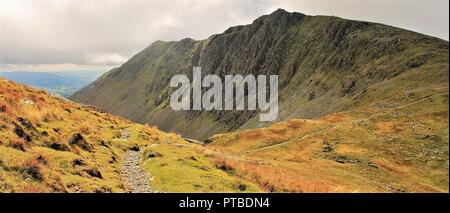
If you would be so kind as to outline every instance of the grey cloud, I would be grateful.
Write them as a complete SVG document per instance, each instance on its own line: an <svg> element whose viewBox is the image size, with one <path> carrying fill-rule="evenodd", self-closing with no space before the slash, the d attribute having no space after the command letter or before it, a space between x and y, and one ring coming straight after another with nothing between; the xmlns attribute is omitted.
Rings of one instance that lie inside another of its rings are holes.
<svg viewBox="0 0 450 213"><path fill-rule="evenodd" d="M301 12L313 15L319 14L340 16L348 18L380 22L399 26L448 39L448 1L429 2L396 1L392 2L354 1L336 0L332 1L250 0L175 0L163 1L141 0L95 0L91 1L71 0L64 1L58 0L1 0L0 5L0 70L23 64L32 70L34 65L55 64L106 65L114 66L122 63L127 59L156 40L179 40L186 37L197 39L204 39L212 34L222 32L227 28L234 25L247 24L259 16L269 13L278 8Z"/></svg>

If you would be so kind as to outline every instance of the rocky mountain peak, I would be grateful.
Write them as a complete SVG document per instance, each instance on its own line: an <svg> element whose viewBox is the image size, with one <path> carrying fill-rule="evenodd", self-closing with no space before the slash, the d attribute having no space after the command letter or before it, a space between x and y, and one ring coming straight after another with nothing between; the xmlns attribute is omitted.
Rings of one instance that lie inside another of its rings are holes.
<svg viewBox="0 0 450 213"><path fill-rule="evenodd" d="M443 41L402 29L384 25L324 16L309 16L279 9L274 12L259 18L249 25L236 26L202 41L186 39L176 42L161 42L155 43L119 68L113 74L94 82L95 89L89 87L71 96L72 100L93 105L105 110L142 123L150 123L165 130L178 132L189 138L204 139L218 132L264 126L270 124L257 122L255 111L173 111L168 104L172 90L168 85L172 76L180 74L190 75L193 66L201 66L203 75L215 74L223 77L230 74L279 75L280 120L295 118L312 118L358 107L364 101L360 98L367 97L368 89L383 81L391 79L415 69L424 69L428 66L436 76L448 73L448 42ZM405 86L394 91L406 90ZM205 121L211 121L208 125L204 125ZM425 75L421 71L418 76Z"/></svg>

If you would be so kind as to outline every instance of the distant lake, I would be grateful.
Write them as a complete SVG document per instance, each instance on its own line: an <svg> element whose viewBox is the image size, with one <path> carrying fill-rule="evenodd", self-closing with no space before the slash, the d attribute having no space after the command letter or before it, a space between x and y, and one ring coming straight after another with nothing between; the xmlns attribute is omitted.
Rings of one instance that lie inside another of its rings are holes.
<svg viewBox="0 0 450 213"><path fill-rule="evenodd" d="M77 91L95 80L107 71L81 71L47 72L33 72L23 71L17 72L1 71L0 76L13 81L40 89L44 89L53 94L62 96L67 97L71 95Z"/></svg>

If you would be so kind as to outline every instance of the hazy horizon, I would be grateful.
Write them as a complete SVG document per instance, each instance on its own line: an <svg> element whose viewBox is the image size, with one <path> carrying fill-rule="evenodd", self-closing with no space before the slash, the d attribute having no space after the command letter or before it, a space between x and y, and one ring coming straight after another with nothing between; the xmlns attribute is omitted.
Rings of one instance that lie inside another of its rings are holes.
<svg viewBox="0 0 450 213"><path fill-rule="evenodd" d="M211 35L221 33L231 26L248 24L258 17L268 14L279 8L292 12L299 12L308 15L331 15L349 19L382 23L449 40L448 1L410 1L406 0L384 1L321 0L317 1L267 0L255 0L231 1L219 0L209 1L203 0L171 1L137 0L126 1L122 0L66 1L42 0L6 0L0 2L0 71L47 71L86 70L108 70L120 65L156 40L179 40L184 38L205 39Z"/></svg>

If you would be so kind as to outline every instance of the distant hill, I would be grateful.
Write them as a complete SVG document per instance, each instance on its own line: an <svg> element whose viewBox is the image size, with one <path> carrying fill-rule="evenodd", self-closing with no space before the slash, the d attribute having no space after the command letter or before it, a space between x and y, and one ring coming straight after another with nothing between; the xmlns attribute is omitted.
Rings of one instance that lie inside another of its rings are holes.
<svg viewBox="0 0 450 213"><path fill-rule="evenodd" d="M64 97L67 97L73 94L73 93L87 85L96 79L104 73L104 71L78 71L56 72L31 72L19 71L17 72L0 72L0 76L16 82L32 86L38 88L46 89L48 91L54 94L60 95Z"/></svg>
<svg viewBox="0 0 450 213"><path fill-rule="evenodd" d="M93 105L109 112L117 114L141 123L148 122L165 130L178 132L187 137L205 139L214 134L237 129L260 127L272 124L260 122L256 111L173 111L169 104L170 93L175 90L169 87L170 78L178 73L192 76L192 66L201 66L203 75L216 74L222 77L226 74L279 75L279 104L280 113L276 122L294 118L314 118L369 105L382 105L388 99L400 99L403 95L448 84L449 55L448 42L440 39L402 29L381 24L350 20L328 16L310 16L299 13L290 13L280 9L271 14L260 17L248 25L232 27L220 34L213 35L207 39L198 41L191 39L170 42L160 41L155 42L118 68L110 71L101 78L71 96L72 100ZM400 84L394 83L405 76L409 76Z"/></svg>

